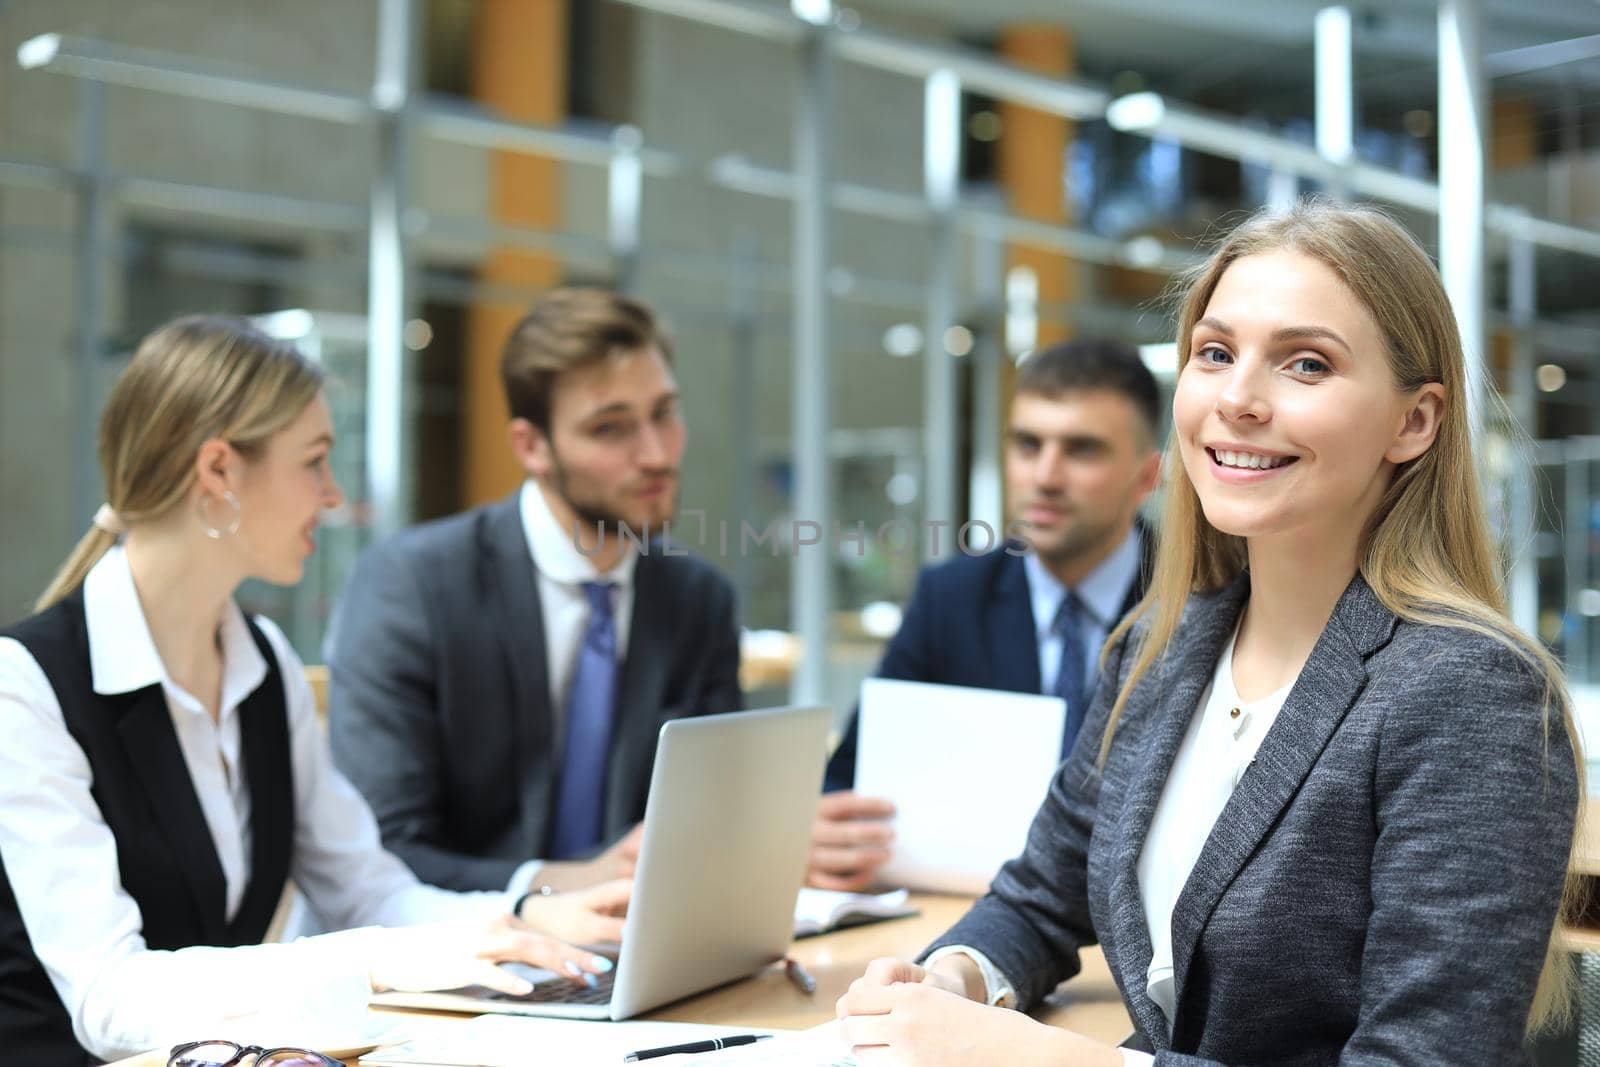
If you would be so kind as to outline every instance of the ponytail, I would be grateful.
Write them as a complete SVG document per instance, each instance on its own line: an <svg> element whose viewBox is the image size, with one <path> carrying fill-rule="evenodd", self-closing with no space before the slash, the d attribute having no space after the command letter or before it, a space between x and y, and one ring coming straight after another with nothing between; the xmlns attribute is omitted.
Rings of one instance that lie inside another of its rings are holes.
<svg viewBox="0 0 1600 1067"><path fill-rule="evenodd" d="M47 589L39 596L34 605L35 612L43 612L76 590L82 583L88 573L111 548L117 542L117 535L104 529L98 525L92 525L78 542L71 553L58 570Z"/></svg>

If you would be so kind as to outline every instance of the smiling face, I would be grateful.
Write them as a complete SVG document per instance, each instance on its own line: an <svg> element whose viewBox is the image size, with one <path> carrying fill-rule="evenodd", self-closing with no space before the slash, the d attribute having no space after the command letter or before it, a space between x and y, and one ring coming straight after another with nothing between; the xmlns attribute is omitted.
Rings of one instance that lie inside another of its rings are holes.
<svg viewBox="0 0 1600 1067"><path fill-rule="evenodd" d="M540 481L563 529L570 529L574 518L587 525L623 523L641 534L647 525L655 533L673 514L686 432L679 410L677 386L670 365L658 349L653 346L571 368L558 377L552 396L548 437L523 420L522 432L513 427L514 442L526 468Z"/></svg>
<svg viewBox="0 0 1600 1067"><path fill-rule="evenodd" d="M1224 271L1194 329L1174 397L1174 423L1181 457L1208 521L1224 533L1250 538L1288 534L1321 542L1331 536L1354 545L1382 499L1398 464L1421 454L1431 443L1443 391L1434 383L1407 395L1396 388L1384 339L1371 314L1331 268L1319 260L1292 250L1241 257Z"/></svg>
<svg viewBox="0 0 1600 1067"><path fill-rule="evenodd" d="M300 580L306 560L315 549L315 530L323 510L339 506L345 499L328 463L333 444L332 421L325 399L319 394L291 424L269 438L260 456L242 465L238 485L240 523L236 538L248 575L274 584L291 586ZM211 507L212 514L221 519L226 509L220 503Z"/></svg>

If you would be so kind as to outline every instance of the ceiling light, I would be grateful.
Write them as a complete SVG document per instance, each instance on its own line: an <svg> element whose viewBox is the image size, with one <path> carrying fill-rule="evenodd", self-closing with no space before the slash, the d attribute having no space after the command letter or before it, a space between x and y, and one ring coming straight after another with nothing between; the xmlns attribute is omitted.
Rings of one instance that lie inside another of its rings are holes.
<svg viewBox="0 0 1600 1067"><path fill-rule="evenodd" d="M1558 391L1566 384L1567 378L1566 372L1562 366L1552 363L1547 363L1539 366L1536 371L1536 382L1539 390L1546 393L1552 393Z"/></svg>

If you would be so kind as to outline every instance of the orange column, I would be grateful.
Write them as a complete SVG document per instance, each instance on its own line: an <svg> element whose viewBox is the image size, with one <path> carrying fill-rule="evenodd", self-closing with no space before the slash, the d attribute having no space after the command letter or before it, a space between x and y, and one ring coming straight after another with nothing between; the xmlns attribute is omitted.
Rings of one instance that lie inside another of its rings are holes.
<svg viewBox="0 0 1600 1067"><path fill-rule="evenodd" d="M512 120L558 126L567 112L567 0L479 0L474 28L472 95L487 108ZM481 301L469 309L462 407L462 505L471 506L504 496L524 477L510 450L507 433L508 413L499 376L500 354L510 330L526 310L526 301L502 302ZM546 230L562 229L562 166L559 161L499 150L490 154L490 217L508 225ZM550 254L522 249L496 247L489 254L479 276L485 281L546 289L562 280L562 263Z"/></svg>
<svg viewBox="0 0 1600 1067"><path fill-rule="evenodd" d="M998 151L998 170L1011 214L1060 225L1071 221L1064 183L1066 153L1076 126L1068 119L1002 100L998 109L1002 120ZM1049 75L1066 76L1076 71L1075 44L1071 33L1059 26L1036 23L1015 23L1002 32L998 49L1008 62ZM1068 302L1077 294L1077 265L1059 252L1014 243L1007 251L1008 270L1022 265L1031 269L1038 280L1038 301L1041 308ZM1003 429L998 454L1005 455L1005 435L1016 369L1008 358L1002 361L1001 402L998 425ZM1071 328L1048 320L1041 314L1036 342L1041 347L1067 338Z"/></svg>
<svg viewBox="0 0 1600 1067"><path fill-rule="evenodd" d="M1071 120L1004 101L1000 105L1002 131L998 146L1000 179L1006 191L1010 211L1017 216L1063 225L1071 221L1064 183L1065 156L1076 126ZM1000 53L1011 63L1049 75L1066 76L1076 71L1075 42L1069 31L1057 25L1019 22L1007 28L1000 37ZM1040 305L1060 304L1076 297L1078 265L1058 252L1014 244L1008 255L1008 265L1030 267L1037 277ZM1065 338L1071 330L1055 323L1041 321L1038 340L1041 346Z"/></svg>
<svg viewBox="0 0 1600 1067"><path fill-rule="evenodd" d="M1510 169L1534 163L1538 158L1538 115L1531 102L1524 99L1498 99L1493 101L1490 109L1488 164L1491 171ZM1495 386L1503 395L1509 392L1514 347L1512 329L1506 324L1491 329L1489 340L1489 358Z"/></svg>
<svg viewBox="0 0 1600 1067"><path fill-rule="evenodd" d="M1502 99L1493 101L1490 114L1490 128L1489 165L1492 171L1522 166L1535 162L1538 157L1538 115L1531 101L1524 99Z"/></svg>

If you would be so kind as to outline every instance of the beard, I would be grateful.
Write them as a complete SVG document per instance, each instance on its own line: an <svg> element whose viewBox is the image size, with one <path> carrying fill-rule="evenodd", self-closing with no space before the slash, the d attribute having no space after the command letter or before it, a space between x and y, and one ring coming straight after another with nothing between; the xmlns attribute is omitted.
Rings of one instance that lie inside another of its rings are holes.
<svg viewBox="0 0 1600 1067"><path fill-rule="evenodd" d="M643 539L647 532L658 535L673 516L675 509L675 494L666 498L658 514L625 514L618 503L588 489L580 478L576 478L552 448L551 480L554 490L576 517L580 527L593 531L601 539L607 526L612 530L612 536L620 536L623 528Z"/></svg>

